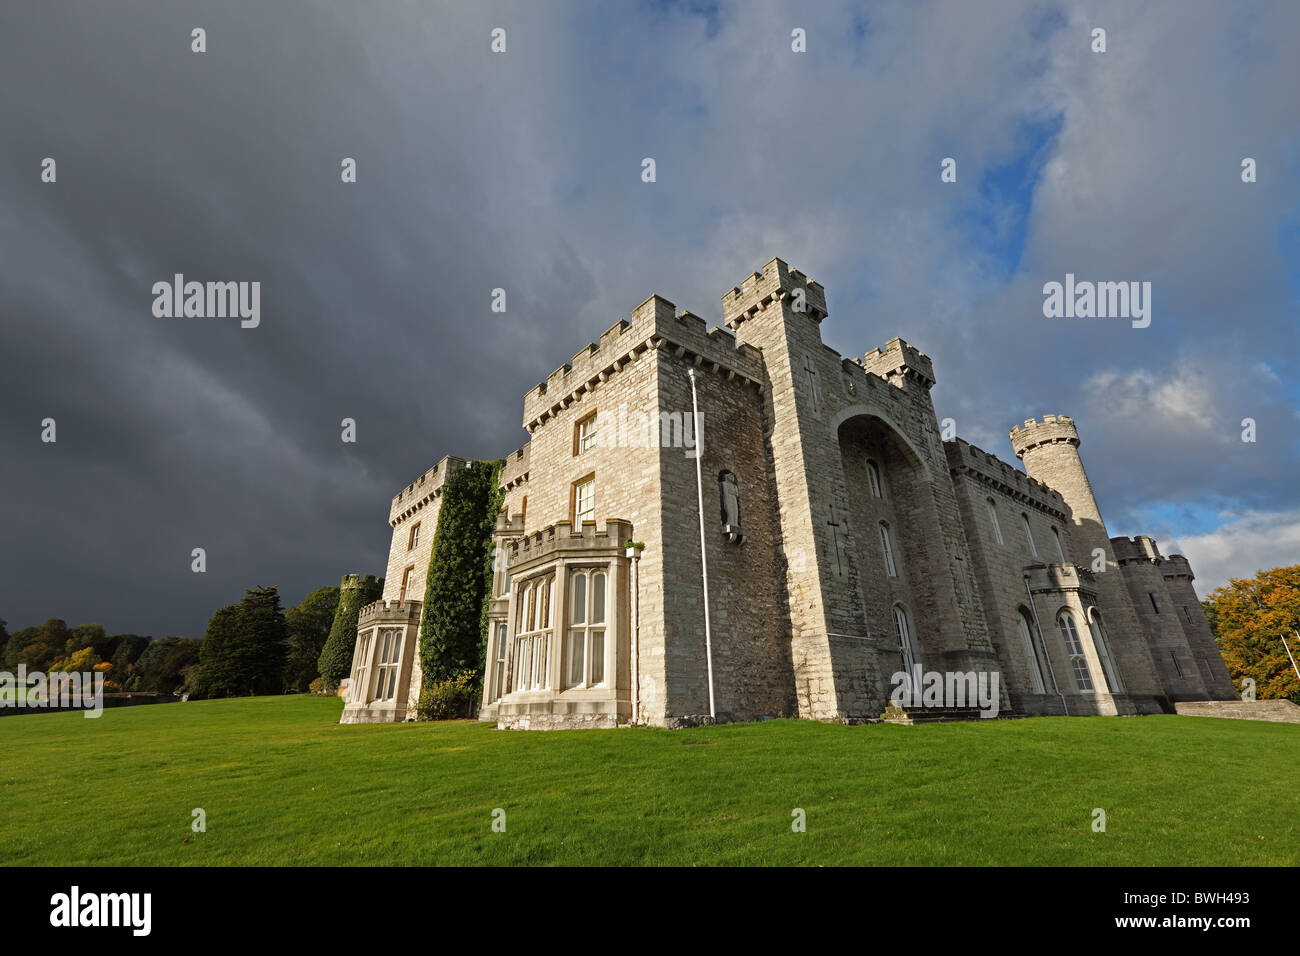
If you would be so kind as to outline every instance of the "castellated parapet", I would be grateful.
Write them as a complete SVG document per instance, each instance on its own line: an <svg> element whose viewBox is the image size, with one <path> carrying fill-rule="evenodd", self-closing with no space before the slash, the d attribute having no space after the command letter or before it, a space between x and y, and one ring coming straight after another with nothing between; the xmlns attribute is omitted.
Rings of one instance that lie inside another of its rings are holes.
<svg viewBox="0 0 1300 956"><path fill-rule="evenodd" d="M1084 592L1090 596L1095 596L1097 589L1096 576L1089 570L1073 564L1051 563L1026 566L1024 572L1031 590L1036 593L1041 592L1057 593L1074 590Z"/></svg>
<svg viewBox="0 0 1300 956"><path fill-rule="evenodd" d="M409 623L417 622L422 606L422 601L396 601L380 600L364 606L358 611L358 626L361 627L381 622L403 621Z"/></svg>
<svg viewBox="0 0 1300 956"><path fill-rule="evenodd" d="M722 297L724 325L734 330L773 303L788 299L797 300L797 293L802 292L804 307L802 311L819 323L827 316L825 292L822 286L778 258L773 258L764 266L762 271L753 273Z"/></svg>
<svg viewBox="0 0 1300 956"><path fill-rule="evenodd" d="M574 531L570 522L561 521L532 533L522 535L508 542L509 565L513 573L518 567L530 565L568 551L585 552L602 549L621 550L632 537L633 525L624 519L608 518L598 532L596 521L585 521L579 531Z"/></svg>
<svg viewBox="0 0 1300 956"><path fill-rule="evenodd" d="M1117 560L1121 566L1138 561L1156 564L1162 563L1166 560L1160 552L1155 540L1145 535L1130 537L1112 537L1110 540L1115 552Z"/></svg>
<svg viewBox="0 0 1300 956"><path fill-rule="evenodd" d="M389 523L392 528L426 507L439 497L449 474L466 466L466 459L450 456L446 456L435 465L392 498L389 516Z"/></svg>
<svg viewBox="0 0 1300 956"><path fill-rule="evenodd" d="M901 385L905 379L916 381L927 389L931 388L936 382L932 361L928 356L899 338L894 338L887 343L883 350L878 347L864 356L861 364L864 369L894 384Z"/></svg>
<svg viewBox="0 0 1300 956"><path fill-rule="evenodd" d="M1168 556L1165 560L1164 573L1165 578L1183 578L1189 583L1195 579L1190 564L1184 555L1177 554Z"/></svg>
<svg viewBox="0 0 1300 956"><path fill-rule="evenodd" d="M1068 507L1060 494L1042 482L1029 476L993 455L959 437L943 442L950 468L955 472L964 473L1014 499L1035 506L1063 524L1069 520Z"/></svg>
<svg viewBox="0 0 1300 956"><path fill-rule="evenodd" d="M732 380L740 379L758 388L762 379L762 358L758 350L748 345L738 345L734 336L721 328L709 329L703 319L685 310L678 313L673 302L653 294L632 312L631 321L621 320L602 333L599 343L590 343L525 396L523 426L532 432L639 359L648 351L666 348L678 357L685 357L695 365Z"/></svg>
<svg viewBox="0 0 1300 956"><path fill-rule="evenodd" d="M1023 460L1026 453L1037 447L1057 443L1066 443L1077 447L1080 443L1074 421L1069 416L1048 414L1043 416L1041 422L1033 419L1026 420L1023 425L1014 427L1009 434L1016 456Z"/></svg>
<svg viewBox="0 0 1300 956"><path fill-rule="evenodd" d="M530 447L528 443L506 456L503 464L500 478L502 487L508 492L527 482L530 456Z"/></svg>

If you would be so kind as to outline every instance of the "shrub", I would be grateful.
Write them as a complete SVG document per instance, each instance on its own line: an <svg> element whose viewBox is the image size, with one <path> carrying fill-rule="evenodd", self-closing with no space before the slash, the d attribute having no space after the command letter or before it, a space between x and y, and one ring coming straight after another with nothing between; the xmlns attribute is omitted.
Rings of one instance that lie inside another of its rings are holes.
<svg viewBox="0 0 1300 956"><path fill-rule="evenodd" d="M323 678L317 677L309 684L309 693L317 695L324 695L327 693L324 680Z"/></svg>
<svg viewBox="0 0 1300 956"><path fill-rule="evenodd" d="M466 669L449 679L423 685L417 706L417 717L421 720L436 720L459 719L472 717L481 692L476 673Z"/></svg>

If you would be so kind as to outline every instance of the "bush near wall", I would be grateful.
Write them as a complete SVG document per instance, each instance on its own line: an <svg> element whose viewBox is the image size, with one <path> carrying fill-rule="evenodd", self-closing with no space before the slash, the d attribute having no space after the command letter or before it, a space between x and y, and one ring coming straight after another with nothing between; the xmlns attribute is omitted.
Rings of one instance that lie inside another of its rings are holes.
<svg viewBox="0 0 1300 956"><path fill-rule="evenodd" d="M477 672L467 670L452 678L432 683L425 683L422 687L417 707L417 719L426 721L469 718L473 717L480 693L480 681Z"/></svg>

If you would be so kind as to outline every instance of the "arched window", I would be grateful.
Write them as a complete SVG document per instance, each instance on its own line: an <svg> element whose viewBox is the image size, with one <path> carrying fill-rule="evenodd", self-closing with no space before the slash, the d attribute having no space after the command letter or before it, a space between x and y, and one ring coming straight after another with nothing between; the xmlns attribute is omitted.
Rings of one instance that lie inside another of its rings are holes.
<svg viewBox="0 0 1300 956"><path fill-rule="evenodd" d="M868 484L871 495L875 498L883 498L883 490L879 468L874 460L868 460L866 464Z"/></svg>
<svg viewBox="0 0 1300 956"><path fill-rule="evenodd" d="M1094 688L1087 662L1078 634L1076 623L1071 613L1067 610L1062 610L1057 619L1058 627L1064 640L1074 673L1078 689L1082 692L1092 692Z"/></svg>
<svg viewBox="0 0 1300 956"><path fill-rule="evenodd" d="M1034 693L1039 694L1045 693L1045 685L1033 636L1033 626L1028 613L1025 609L1021 608L1018 615L1018 627L1024 650Z"/></svg>
<svg viewBox="0 0 1300 956"><path fill-rule="evenodd" d="M1031 529L1029 518L1027 514L1022 513L1022 526L1031 555L1036 558L1039 556L1036 548Z"/></svg>
<svg viewBox="0 0 1300 956"><path fill-rule="evenodd" d="M1094 607L1090 613L1090 625L1096 648L1109 686L1112 693L1118 693L1123 692L1123 686L1120 680L1118 670L1110 653L1108 636L1099 611Z"/></svg>
<svg viewBox="0 0 1300 956"><path fill-rule="evenodd" d="M565 684L569 687L595 687L605 685L605 672L607 601L607 574L602 568L572 572L570 625L566 637L566 652L567 662Z"/></svg>
<svg viewBox="0 0 1300 956"><path fill-rule="evenodd" d="M910 677L914 667L922 663L922 656L911 627L910 617L902 603L893 605L893 615L900 655L904 670Z"/></svg>
<svg viewBox="0 0 1300 956"><path fill-rule="evenodd" d="M1059 531L1056 527L1052 527L1052 531L1055 543L1055 546L1061 563L1066 563L1061 536Z"/></svg>
<svg viewBox="0 0 1300 956"><path fill-rule="evenodd" d="M898 578L898 572L890 526L887 522L882 521L879 526L879 530L885 567L887 575L892 578Z"/></svg>
<svg viewBox="0 0 1300 956"><path fill-rule="evenodd" d="M550 575L521 586L518 595L518 618L511 686L513 691L546 689L549 685L549 655L552 641L554 576Z"/></svg>
<svg viewBox="0 0 1300 956"><path fill-rule="evenodd" d="M990 497L986 501L989 518L992 528L994 537L998 545L1005 545L998 518L996 506L994 499Z"/></svg>

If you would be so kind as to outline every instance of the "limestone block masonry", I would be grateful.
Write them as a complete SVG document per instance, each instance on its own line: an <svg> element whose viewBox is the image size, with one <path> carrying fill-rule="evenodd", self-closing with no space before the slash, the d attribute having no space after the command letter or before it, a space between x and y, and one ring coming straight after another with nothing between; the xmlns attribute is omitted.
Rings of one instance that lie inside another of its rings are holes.
<svg viewBox="0 0 1300 956"><path fill-rule="evenodd" d="M1129 714L1173 711L1173 701L1228 701L1237 697L1193 590L1185 558L1162 556L1150 538L1110 539L1079 455L1079 430L1066 416L1048 415L1011 430L1011 443L1028 474L958 438L943 441L930 393L937 374L929 357L897 337L857 358L845 358L821 342L828 301L821 285L775 258L722 296L722 329L654 294L530 390L522 404L527 443L505 456L480 717L506 729L556 729L644 724L671 727L784 715L849 722L880 720L900 670L999 674L1002 709L1027 714ZM353 692L343 720L404 719L418 698L418 615L443 481L464 459L446 458L394 498L388 516L393 535L383 601L364 609L359 625Z"/></svg>

